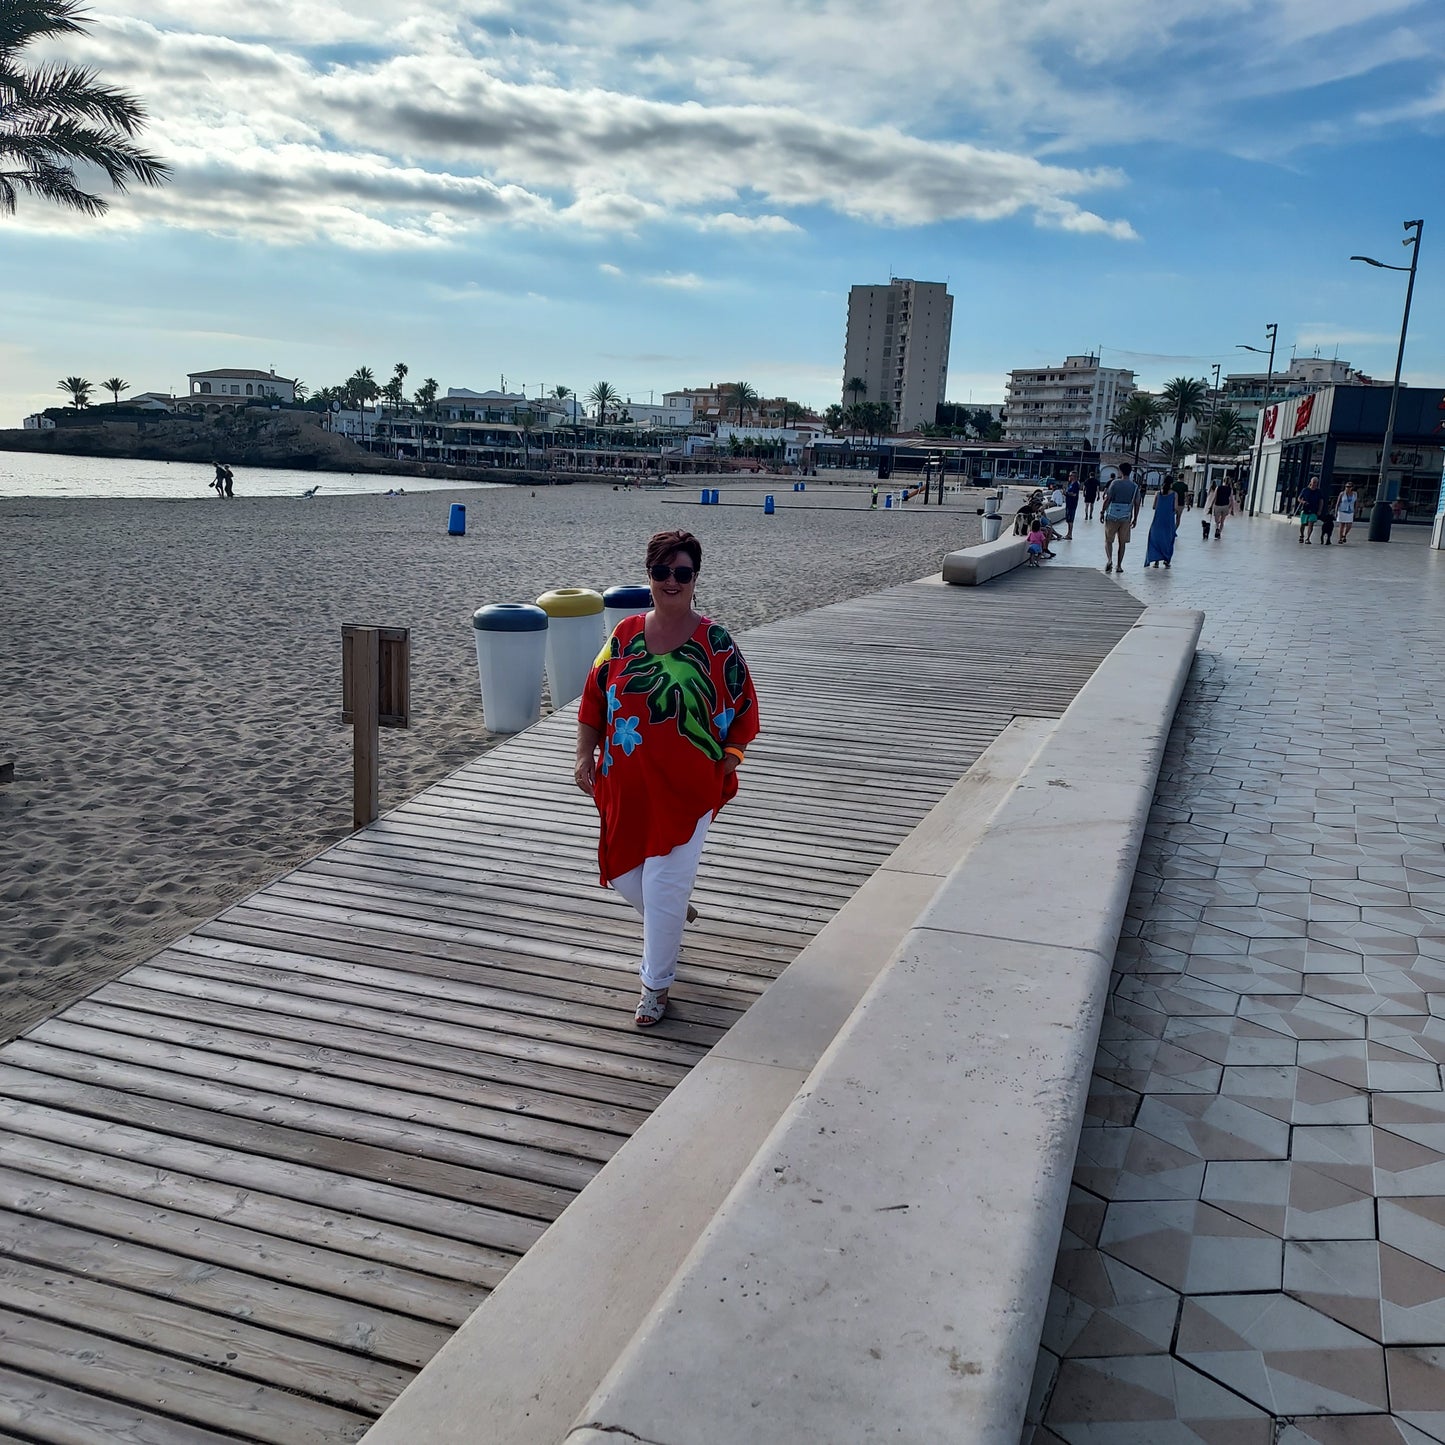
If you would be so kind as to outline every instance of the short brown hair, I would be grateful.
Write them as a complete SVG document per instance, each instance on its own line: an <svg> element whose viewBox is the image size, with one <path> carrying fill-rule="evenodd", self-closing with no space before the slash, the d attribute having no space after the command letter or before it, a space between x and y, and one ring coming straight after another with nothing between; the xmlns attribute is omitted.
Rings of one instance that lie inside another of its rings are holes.
<svg viewBox="0 0 1445 1445"><path fill-rule="evenodd" d="M666 561L679 551L686 553L690 559L695 571L701 573L702 549L700 541L691 533L685 530L671 530L657 533L650 538L646 550L645 561L648 568Z"/></svg>

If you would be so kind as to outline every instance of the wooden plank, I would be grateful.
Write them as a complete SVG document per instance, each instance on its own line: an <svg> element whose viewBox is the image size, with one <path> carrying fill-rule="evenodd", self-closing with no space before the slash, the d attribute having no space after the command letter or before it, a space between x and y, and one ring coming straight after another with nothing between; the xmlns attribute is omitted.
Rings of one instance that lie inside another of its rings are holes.
<svg viewBox="0 0 1445 1445"><path fill-rule="evenodd" d="M223 1369L206 1368L95 1333L60 1324L51 1319L0 1308L0 1365L46 1378L87 1393L104 1394L152 1412L249 1440L284 1445L330 1445L359 1438L371 1421L367 1416L240 1378Z"/></svg>
<svg viewBox="0 0 1445 1445"><path fill-rule="evenodd" d="M109 1240L123 1240L155 1249L185 1268L198 1261L207 1267L189 1275L202 1282L214 1267L235 1269L252 1277L252 1296L265 1296L259 1280L273 1281L305 1291L321 1302L310 1307L323 1324L331 1307L339 1308L356 1338L376 1342L379 1358L422 1363L488 1294L482 1287L448 1281L319 1244L261 1232L204 1214L154 1206L139 1195L104 1193L55 1175L75 1172L84 1177L84 1156L16 1136L0 1136L0 1158L28 1165L31 1172L0 1163L0 1208L73 1225ZM182 1201L196 1209L207 1207L188 1189ZM271 1213L267 1222L282 1223Z"/></svg>
<svg viewBox="0 0 1445 1445"><path fill-rule="evenodd" d="M27 1432L4 1438L48 1445L235 1445L238 1437L232 1433L221 1434L127 1403L73 1389L50 1380L0 1366L0 1425Z"/></svg>

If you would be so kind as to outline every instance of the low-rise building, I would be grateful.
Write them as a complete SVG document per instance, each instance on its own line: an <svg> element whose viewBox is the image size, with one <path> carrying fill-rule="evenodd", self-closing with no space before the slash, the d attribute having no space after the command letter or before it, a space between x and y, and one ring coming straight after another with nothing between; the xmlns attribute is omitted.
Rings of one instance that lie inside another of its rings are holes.
<svg viewBox="0 0 1445 1445"><path fill-rule="evenodd" d="M1011 370L1005 404L1005 439L1031 446L1086 445L1095 452L1103 449L1111 419L1135 389L1135 373L1130 369L1103 367L1095 354L1069 356L1061 365Z"/></svg>
<svg viewBox="0 0 1445 1445"><path fill-rule="evenodd" d="M178 410L191 411L203 410L213 412L238 409L256 400L268 400L294 404L296 380L278 376L273 368L269 371L242 369L220 369L187 374L188 396L178 404Z"/></svg>

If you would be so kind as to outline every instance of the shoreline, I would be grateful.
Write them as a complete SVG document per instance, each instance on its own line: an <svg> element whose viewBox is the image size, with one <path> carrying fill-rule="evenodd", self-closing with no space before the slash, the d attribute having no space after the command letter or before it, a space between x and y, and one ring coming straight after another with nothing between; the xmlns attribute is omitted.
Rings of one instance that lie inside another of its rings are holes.
<svg viewBox="0 0 1445 1445"><path fill-rule="evenodd" d="M339 723L341 623L409 626L413 645L412 728L382 734L381 803L385 811L493 746L482 719L469 614L485 601L528 600L556 585L608 586L640 576L642 547L651 532L683 525L699 531L708 555L700 607L736 630L937 572L942 553L978 539L977 517L945 509L892 516L809 507L800 493L769 517L758 507L699 508L693 517L666 503L679 489L618 491L606 487L485 489L468 498L468 536L446 536L445 492L348 494L345 507L299 507L291 497L250 497L242 507L185 508L142 498L0 498L0 565L14 584L0 598L0 622L9 643L0 662L0 685L12 701L0 729L0 753L16 756L16 781L0 787L0 1036L8 1036L65 1006L350 832L350 730Z"/></svg>

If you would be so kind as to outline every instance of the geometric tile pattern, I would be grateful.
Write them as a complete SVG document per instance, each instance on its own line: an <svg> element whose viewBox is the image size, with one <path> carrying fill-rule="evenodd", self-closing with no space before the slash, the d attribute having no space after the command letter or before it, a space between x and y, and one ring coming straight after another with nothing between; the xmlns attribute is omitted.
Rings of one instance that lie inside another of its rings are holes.
<svg viewBox="0 0 1445 1445"><path fill-rule="evenodd" d="M1216 544L1183 527L1173 570L1124 572L1123 583L1145 603L1202 608L1207 616L1198 656L1170 737L1118 951L1024 1440L1050 1445L1445 1445L1445 753L1445 560L1424 547L1423 529L1396 529L1391 545L1300 549L1289 526L1236 518ZM1100 534L1088 525L1067 564L1096 565Z"/></svg>

